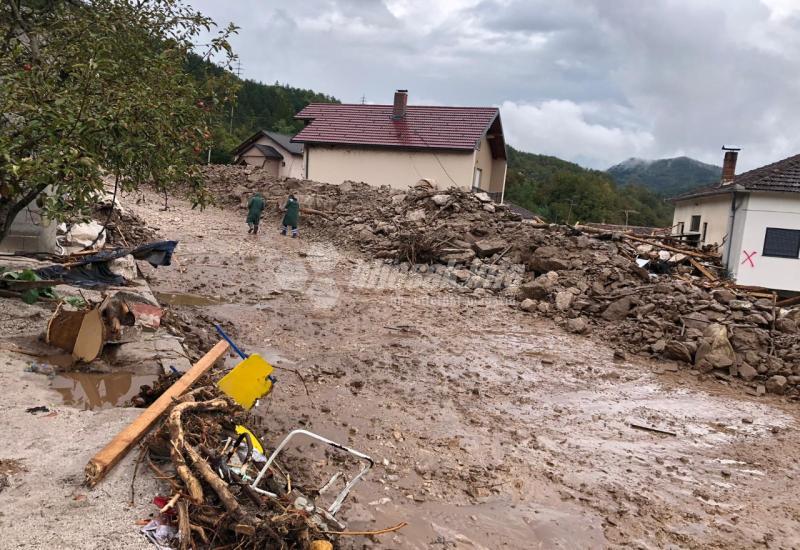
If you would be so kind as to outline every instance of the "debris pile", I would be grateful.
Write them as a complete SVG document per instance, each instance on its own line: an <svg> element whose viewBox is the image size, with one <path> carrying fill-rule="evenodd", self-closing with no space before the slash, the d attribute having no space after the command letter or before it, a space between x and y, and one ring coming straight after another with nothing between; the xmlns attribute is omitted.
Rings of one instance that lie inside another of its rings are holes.
<svg viewBox="0 0 800 550"><path fill-rule="evenodd" d="M740 379L751 386L753 392L798 393L800 381L800 309L786 310L777 307L774 295L725 283L716 257L657 238L599 229L550 225L527 220L484 195L452 189L441 192L423 181L406 192L349 182L338 186L298 180L278 181L251 167L216 166L207 168L208 187L227 206L242 206L256 189L278 205L290 191L299 197L302 207L310 209L301 221L303 236L358 248L372 258L382 258L422 277L445 279L460 291L483 295L494 293L517 299L522 310L552 318L574 333L594 333L628 352L683 361L701 373L712 373L725 382Z"/></svg>
<svg viewBox="0 0 800 550"><path fill-rule="evenodd" d="M320 526L312 521L313 515L295 506L285 488L281 492L283 499L266 496L251 488L252 478L258 471L258 460L265 460L255 449L249 437L239 438L235 427L246 424L251 420L245 411L210 385L201 387L186 394L171 409L164 423L145 440L143 460L153 471L157 477L169 481L172 497L160 511L162 515L174 506L177 511L177 548L214 548L221 547L306 549L316 540L327 540ZM235 461L238 467L230 466Z"/></svg>

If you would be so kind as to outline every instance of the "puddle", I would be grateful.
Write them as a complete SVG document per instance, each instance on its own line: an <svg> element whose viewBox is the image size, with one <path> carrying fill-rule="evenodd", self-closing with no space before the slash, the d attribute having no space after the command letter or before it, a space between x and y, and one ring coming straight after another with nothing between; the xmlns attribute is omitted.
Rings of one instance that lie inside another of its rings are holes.
<svg viewBox="0 0 800 550"><path fill-rule="evenodd" d="M155 292L154 294L159 303L162 304L177 306L197 306L218 305L226 302L220 297L207 296L185 293L171 293Z"/></svg>
<svg viewBox="0 0 800 550"><path fill-rule="evenodd" d="M139 392L140 386L153 383L157 377L152 375L136 375L129 373L86 373L74 372L58 374L52 379L50 387L61 394L64 404L87 410L122 406Z"/></svg>

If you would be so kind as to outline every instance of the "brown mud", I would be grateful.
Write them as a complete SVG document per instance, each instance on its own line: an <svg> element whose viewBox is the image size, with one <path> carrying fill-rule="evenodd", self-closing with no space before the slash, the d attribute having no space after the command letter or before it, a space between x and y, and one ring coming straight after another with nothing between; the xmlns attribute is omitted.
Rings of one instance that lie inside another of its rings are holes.
<svg viewBox="0 0 800 550"><path fill-rule="evenodd" d="M216 341L211 321L223 322L246 352L259 352L277 367L276 390L258 406L269 448L295 427L311 430L372 455L377 464L364 482L356 487L341 514L350 529L378 529L407 520L409 527L378 539L356 537L345 541L346 548L606 548L790 548L800 546L800 506L795 497L800 473L795 457L798 442L796 406L777 396L752 397L722 381L693 374L669 361L615 360L613 349L599 339L568 334L549 321L535 318L492 296L476 299L458 290L429 289L410 275L398 279L392 268L319 242L282 238L275 219L264 220L260 236L247 236L243 212L214 209L199 212L174 199L171 211L160 212L154 195L133 211L159 230L162 237L180 239L175 266L146 273L155 292L219 297L225 303L170 305L170 314L184 318L188 342ZM339 464L319 445L299 444L289 453L308 466L310 487L325 481ZM632 428L631 423L655 427L675 434L663 434Z"/></svg>

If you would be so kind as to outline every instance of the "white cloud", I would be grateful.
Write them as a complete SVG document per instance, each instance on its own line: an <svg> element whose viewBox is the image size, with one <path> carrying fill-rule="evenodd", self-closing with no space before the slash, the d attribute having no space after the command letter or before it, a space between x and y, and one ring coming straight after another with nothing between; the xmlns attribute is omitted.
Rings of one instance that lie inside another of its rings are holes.
<svg viewBox="0 0 800 550"><path fill-rule="evenodd" d="M410 102L450 105L503 105L503 120L512 146L533 152L546 153L602 168L632 156L666 157L684 154L719 164L722 144L743 146L740 165L749 169L800 152L800 111L795 107L800 93L800 0L696 0L309 0L236 1L188 0L222 23L232 20L243 28L232 43L241 56L246 76L266 82L279 81L328 93L346 101L390 102L394 88L410 89Z"/></svg>
<svg viewBox="0 0 800 550"><path fill-rule="evenodd" d="M609 126L591 121L591 112L598 110L598 105L583 105L563 100L550 100L535 104L522 104L505 101L500 108L507 140L516 148L568 159L582 159L582 164L599 169L609 168L608 159L621 159L633 156L647 156L653 153L655 137L646 130L634 127Z"/></svg>

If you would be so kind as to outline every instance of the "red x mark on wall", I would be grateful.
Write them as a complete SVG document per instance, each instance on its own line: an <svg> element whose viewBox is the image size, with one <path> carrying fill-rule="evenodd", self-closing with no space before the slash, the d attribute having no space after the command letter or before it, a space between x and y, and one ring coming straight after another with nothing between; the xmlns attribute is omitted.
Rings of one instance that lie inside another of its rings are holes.
<svg viewBox="0 0 800 550"><path fill-rule="evenodd" d="M745 255L745 259L741 262L741 266L748 262L750 263L751 267L755 267L755 265L753 259L754 257L757 253L757 251L754 251L751 253L745 250L743 250L743 254Z"/></svg>

